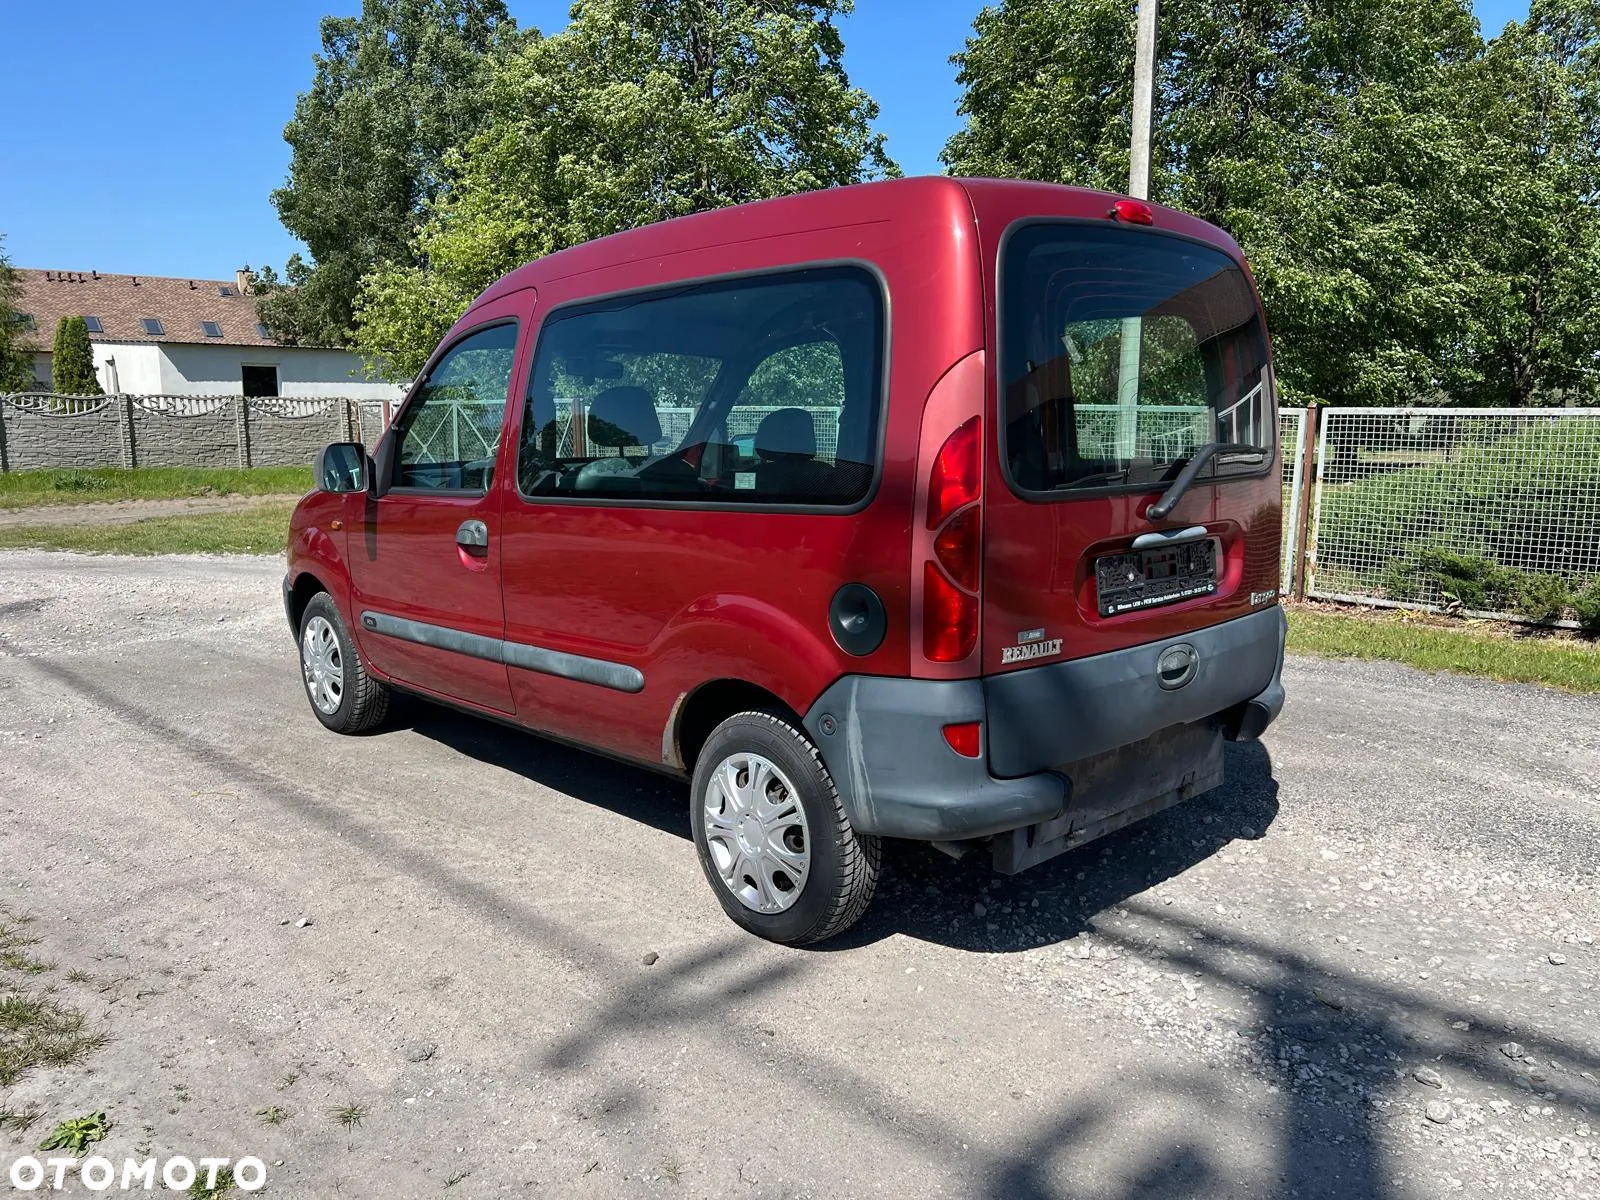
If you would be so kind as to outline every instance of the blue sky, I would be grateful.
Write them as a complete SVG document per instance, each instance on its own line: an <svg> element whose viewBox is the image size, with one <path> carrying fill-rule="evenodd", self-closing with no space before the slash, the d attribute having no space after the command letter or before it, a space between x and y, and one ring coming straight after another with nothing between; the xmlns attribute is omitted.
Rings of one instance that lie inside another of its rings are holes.
<svg viewBox="0 0 1600 1200"><path fill-rule="evenodd" d="M285 176L289 152L280 135L298 94L310 81L319 18L329 11L358 12L360 0L157 0L82 0L71 7L4 0L0 26L6 43L26 50L6 59L8 114L0 179L0 231L16 266L177 276L227 277L242 264L281 263L296 245L279 224L267 195ZM858 11L844 26L849 75L878 100L890 152L908 173L936 172L940 146L958 124L951 55L960 49L982 0L858 0ZM508 0L517 21L552 32L565 23L567 0ZM1475 0L1486 33L1526 14L1527 0Z"/></svg>

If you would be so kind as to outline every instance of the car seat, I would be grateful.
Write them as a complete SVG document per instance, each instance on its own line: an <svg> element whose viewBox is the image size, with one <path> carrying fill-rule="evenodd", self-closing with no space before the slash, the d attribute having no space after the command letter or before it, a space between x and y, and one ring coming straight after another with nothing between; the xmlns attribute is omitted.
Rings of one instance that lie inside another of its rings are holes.
<svg viewBox="0 0 1600 1200"><path fill-rule="evenodd" d="M758 460L755 471L757 496L799 504L827 500L835 488L834 472L830 464L816 460L817 448L815 426L812 414L806 409L788 407L771 412L761 420L755 435L754 449Z"/></svg>
<svg viewBox="0 0 1600 1200"><path fill-rule="evenodd" d="M615 487L619 477L633 477L641 465L650 461L652 447L662 439L663 434L653 397L647 389L633 385L618 385L600 392L590 403L586 423L587 438L591 454L601 447L623 451L636 447L645 452L635 457L620 453L614 457L601 457L583 466L574 479L573 488L578 491L607 490Z"/></svg>

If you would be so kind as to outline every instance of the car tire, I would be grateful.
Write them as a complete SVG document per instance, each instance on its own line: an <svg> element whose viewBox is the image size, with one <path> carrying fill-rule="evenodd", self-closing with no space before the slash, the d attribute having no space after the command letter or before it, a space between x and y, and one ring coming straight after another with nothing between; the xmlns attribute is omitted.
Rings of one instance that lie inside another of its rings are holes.
<svg viewBox="0 0 1600 1200"><path fill-rule="evenodd" d="M813 943L835 936L859 920L875 893L881 860L880 840L856 833L842 805L830 774L806 733L785 717L768 711L737 713L716 727L699 753L691 787L691 818L694 841L704 873L725 912L736 924L764 939L789 946Z"/></svg>
<svg viewBox="0 0 1600 1200"><path fill-rule="evenodd" d="M331 597L323 591L312 597L302 614L298 639L304 687L313 712L325 727L341 734L359 734L372 730L386 718L392 690L369 674L348 629Z"/></svg>

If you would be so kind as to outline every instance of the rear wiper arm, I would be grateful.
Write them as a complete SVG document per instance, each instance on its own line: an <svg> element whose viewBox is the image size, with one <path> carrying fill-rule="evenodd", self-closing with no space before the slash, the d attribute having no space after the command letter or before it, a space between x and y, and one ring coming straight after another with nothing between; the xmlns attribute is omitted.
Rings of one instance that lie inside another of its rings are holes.
<svg viewBox="0 0 1600 1200"><path fill-rule="evenodd" d="M1129 473L1129 469L1120 469L1091 474L1072 479L1056 486L1056 490L1068 490L1111 482L1120 482L1126 479Z"/></svg>
<svg viewBox="0 0 1600 1200"><path fill-rule="evenodd" d="M1212 442L1200 447L1192 456L1174 481L1158 501L1147 509L1146 516L1153 521L1165 519L1175 507L1213 458L1223 454L1250 453L1258 456L1264 453L1261 447L1239 443Z"/></svg>

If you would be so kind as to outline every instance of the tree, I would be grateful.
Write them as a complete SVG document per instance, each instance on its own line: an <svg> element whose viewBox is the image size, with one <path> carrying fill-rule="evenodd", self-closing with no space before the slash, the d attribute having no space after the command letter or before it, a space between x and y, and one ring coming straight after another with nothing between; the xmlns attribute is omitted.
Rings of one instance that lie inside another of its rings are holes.
<svg viewBox="0 0 1600 1200"><path fill-rule="evenodd" d="M96 376L92 347L86 322L82 316L64 316L59 320L54 337L52 359L52 391L58 395L75 396L102 395L103 391Z"/></svg>
<svg viewBox="0 0 1600 1200"><path fill-rule="evenodd" d="M569 27L554 37L525 41L496 65L486 97L488 123L449 164L447 184L432 204L413 244L364 280L359 308L358 348L402 375L416 372L442 334L482 287L526 261L595 237L706 209L899 174L872 125L878 106L846 78L836 17L851 12L853 0L578 0Z"/></svg>
<svg viewBox="0 0 1600 1200"><path fill-rule="evenodd" d="M1471 201L1483 216L1467 226L1465 252L1478 266L1468 337L1458 355L1459 386L1481 405L1563 403L1575 397L1588 404L1600 397L1600 312L1593 303L1600 275L1600 0L1533 0L1527 21L1507 26L1461 84L1479 149Z"/></svg>
<svg viewBox="0 0 1600 1200"><path fill-rule="evenodd" d="M30 353L19 344L24 330L24 315L16 308L20 297L20 279L4 250L4 237L0 234L0 393L30 390L34 380Z"/></svg>
<svg viewBox="0 0 1600 1200"><path fill-rule="evenodd" d="M1571 169L1580 107L1595 95L1593 0L1536 0L1527 35L1515 26L1486 48L1465 0L1358 0L1336 5L1300 0L1222 6L1200 0L1170 0L1164 5L1152 178L1155 198L1211 220L1236 235L1256 270L1277 344L1280 379L1290 397L1348 404L1407 403L1428 397L1522 403L1540 393L1533 377L1566 378L1582 355L1580 321L1557 338L1545 313L1553 288L1575 299L1594 269L1586 251L1594 216L1594 179ZM944 160L957 173L1028 177L1120 190L1126 186L1134 13L1124 0L1007 0L981 14L958 64L966 126L946 144ZM1522 381L1512 385L1507 364L1520 354ZM1545 204L1562 219L1540 221Z"/></svg>
<svg viewBox="0 0 1600 1200"><path fill-rule="evenodd" d="M284 269L284 286L263 287L257 301L258 314L277 339L292 344L345 345L351 337L353 305L361 276L381 262L410 263L410 238L426 204L443 188L446 153L465 145L479 127L490 60L518 37L502 0L364 0L360 18L326 17L321 24L322 47L311 88L300 96L283 136L293 150L288 180L271 195L285 228L306 244L312 259L291 255Z"/></svg>

